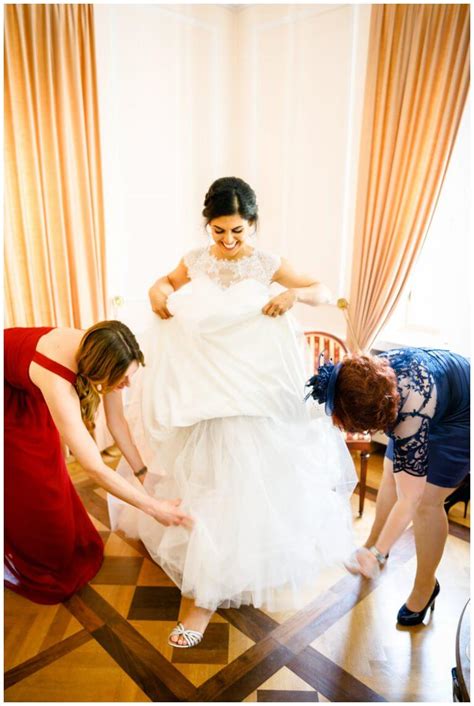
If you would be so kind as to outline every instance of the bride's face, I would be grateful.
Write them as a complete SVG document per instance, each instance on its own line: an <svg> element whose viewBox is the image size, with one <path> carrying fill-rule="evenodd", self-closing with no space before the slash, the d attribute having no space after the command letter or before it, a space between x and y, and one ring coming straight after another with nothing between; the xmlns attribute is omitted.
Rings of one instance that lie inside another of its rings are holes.
<svg viewBox="0 0 474 706"><path fill-rule="evenodd" d="M222 216L211 220L208 227L217 249L219 253L228 258L232 258L245 249L248 244L249 235L253 232L253 224L237 214L236 215Z"/></svg>

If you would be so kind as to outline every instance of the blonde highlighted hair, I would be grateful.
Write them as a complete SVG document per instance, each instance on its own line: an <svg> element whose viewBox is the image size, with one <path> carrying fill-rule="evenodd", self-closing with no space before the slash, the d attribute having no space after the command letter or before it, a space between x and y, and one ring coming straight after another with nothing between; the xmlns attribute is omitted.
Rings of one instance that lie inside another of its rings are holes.
<svg viewBox="0 0 474 706"><path fill-rule="evenodd" d="M126 325L119 321L102 321L89 328L82 339L76 357L78 369L75 386L80 402L82 418L88 430L92 433L95 427L95 417L100 400L100 395L110 391L123 379L130 364L135 361L140 365L145 365L144 358L134 335Z"/></svg>

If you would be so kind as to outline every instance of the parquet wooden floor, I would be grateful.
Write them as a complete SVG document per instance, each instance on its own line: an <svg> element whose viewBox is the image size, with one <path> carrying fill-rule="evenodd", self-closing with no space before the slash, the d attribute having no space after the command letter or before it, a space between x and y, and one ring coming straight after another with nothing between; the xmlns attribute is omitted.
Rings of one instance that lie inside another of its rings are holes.
<svg viewBox="0 0 474 706"><path fill-rule="evenodd" d="M69 465L74 482L105 544L105 562L94 580L62 606L39 606L7 590L5 594L5 701L50 702L211 701L310 702L321 701L401 701L438 702L451 701L451 669L455 663L455 636L458 619L469 594L469 530L466 524L451 522L447 548L438 575L442 590L432 618L427 624L411 630L396 628L395 615L410 589L415 563L413 532L409 528L393 550L379 580L372 582L348 575L343 568L334 568L322 575L305 608L297 612L271 613L249 607L219 611L214 615L201 645L191 650L176 650L167 645L167 637L177 618L180 594L166 575L151 561L141 543L110 532L104 493L74 464ZM358 497L353 498L356 535L363 540L371 523L382 459L374 455L370 460L369 489L363 518L356 518ZM453 519L463 519L458 507L450 512Z"/></svg>

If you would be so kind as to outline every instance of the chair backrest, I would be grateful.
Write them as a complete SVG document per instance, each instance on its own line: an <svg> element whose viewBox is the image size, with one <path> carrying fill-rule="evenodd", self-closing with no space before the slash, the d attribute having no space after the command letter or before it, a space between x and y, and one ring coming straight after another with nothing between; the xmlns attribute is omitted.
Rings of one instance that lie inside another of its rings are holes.
<svg viewBox="0 0 474 706"><path fill-rule="evenodd" d="M319 364L319 357L323 352L326 359L331 359L335 364L341 360L349 351L344 341L336 336L327 332L319 331L306 331L305 336L310 348L310 352L312 364L312 369L315 373Z"/></svg>

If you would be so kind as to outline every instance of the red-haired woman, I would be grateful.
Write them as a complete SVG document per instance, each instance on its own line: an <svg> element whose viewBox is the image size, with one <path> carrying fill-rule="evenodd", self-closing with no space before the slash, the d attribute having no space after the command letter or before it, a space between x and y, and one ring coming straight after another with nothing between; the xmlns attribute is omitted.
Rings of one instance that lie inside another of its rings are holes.
<svg viewBox="0 0 474 706"><path fill-rule="evenodd" d="M387 351L377 356L362 355L346 357L340 364L325 363L307 384L312 388L309 395L324 405L327 412L337 426L350 432L383 430L389 437L382 480L377 499L375 520L365 545L358 550L347 568L370 578L374 578L385 561L391 547L412 520L414 525L417 559L417 569L413 589L398 614L398 624L409 626L421 623L428 609L433 607L440 589L435 573L442 556L448 530L444 501L469 474L470 414L470 365L468 360L457 354L444 350L406 348Z"/></svg>

